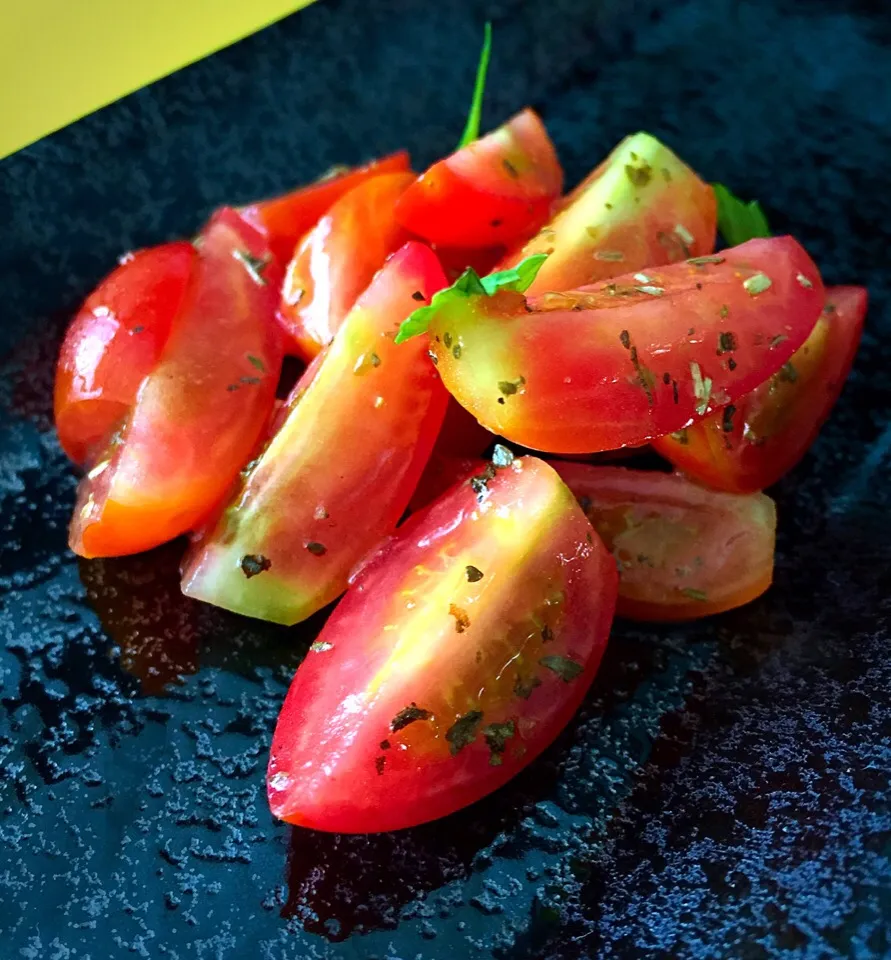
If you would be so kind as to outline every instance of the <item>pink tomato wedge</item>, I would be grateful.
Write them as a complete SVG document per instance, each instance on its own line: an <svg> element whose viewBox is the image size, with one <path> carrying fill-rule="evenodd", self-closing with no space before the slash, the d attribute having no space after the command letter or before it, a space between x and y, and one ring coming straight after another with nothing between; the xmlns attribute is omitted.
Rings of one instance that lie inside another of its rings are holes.
<svg viewBox="0 0 891 960"><path fill-rule="evenodd" d="M719 490L750 492L770 487L798 463L811 445L839 397L854 359L863 328L868 296L864 287L828 287L824 310L809 337L777 373L749 393L704 420L674 434L654 440L655 449L691 478Z"/></svg>
<svg viewBox="0 0 891 960"><path fill-rule="evenodd" d="M465 280L442 292L427 311L418 311L430 336L431 352L446 387L479 422L493 432L532 449L569 454L590 453L637 445L683 428L741 396L778 371L810 334L823 306L823 289L818 271L802 247L790 236L751 241L718 254L627 275L585 288L528 298L509 288L488 294L478 280L471 288Z"/></svg>
<svg viewBox="0 0 891 960"><path fill-rule="evenodd" d="M277 283L274 264L264 237L229 208L215 214L200 235L199 251L183 300L156 365L144 381L124 425L80 485L69 540L72 550L85 557L128 554L147 550L194 528L220 502L259 440L271 414L282 358L281 336L275 318Z"/></svg>
<svg viewBox="0 0 891 960"><path fill-rule="evenodd" d="M594 528L615 557L619 572L617 614L631 619L649 621L678 621L695 619L736 608L760 596L770 585L773 578L776 511L773 501L763 494L743 496L707 490L679 475L621 468L557 462L552 464L577 498Z"/></svg>
<svg viewBox="0 0 891 960"><path fill-rule="evenodd" d="M269 804L276 818L326 831L369 832L399 829L444 816L495 790L535 758L571 719L596 673L608 636L616 596L616 565L589 525L570 492L551 468L533 457L514 460L499 447L492 467L459 485L409 521L365 563L295 675L276 726L268 771Z"/></svg>
<svg viewBox="0 0 891 960"><path fill-rule="evenodd" d="M287 268L283 284L280 317L291 351L309 361L331 341L343 319L389 255L411 239L394 218L393 208L398 198L413 180L413 174L406 172L395 172L365 179L338 199L299 243Z"/></svg>
<svg viewBox="0 0 891 960"><path fill-rule="evenodd" d="M554 147L538 115L528 107L494 131L468 144L432 166L405 191L396 204L396 217L405 229L437 245L468 248L508 246L531 236L546 220L562 189L563 175Z"/></svg>
<svg viewBox="0 0 891 960"><path fill-rule="evenodd" d="M54 395L54 418L61 446L76 464L88 463L106 444L132 407L143 378L154 368L183 299L197 254L191 243L177 241L128 254L85 300L84 304L68 328L57 365Z"/></svg>
<svg viewBox="0 0 891 960"><path fill-rule="evenodd" d="M511 266L532 255L545 253L549 256L529 290L529 294L572 289L615 276L712 253L716 231L716 204L713 189L656 138L641 132L623 140L603 162L568 197L536 236L504 258L504 266Z"/></svg>
<svg viewBox="0 0 891 960"><path fill-rule="evenodd" d="M331 345L308 368L277 417L277 429L256 461L250 465L234 498L194 545L184 563L182 587L185 594L243 614L286 624L297 623L333 600L346 589L350 569L382 538L392 532L408 503L441 426L447 402L446 393L426 355L426 345L421 338L406 349L393 343L395 331L420 300L428 300L446 281L435 255L426 246L412 241L390 259L348 315Z"/></svg>

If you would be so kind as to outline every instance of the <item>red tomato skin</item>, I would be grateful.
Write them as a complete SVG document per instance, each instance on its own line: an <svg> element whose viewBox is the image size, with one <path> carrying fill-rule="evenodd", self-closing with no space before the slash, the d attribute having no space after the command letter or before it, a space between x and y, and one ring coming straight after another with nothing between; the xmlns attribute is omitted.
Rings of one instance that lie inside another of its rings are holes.
<svg viewBox="0 0 891 960"><path fill-rule="evenodd" d="M406 229L430 242L449 247L487 247L508 246L532 235L547 219L562 190L563 175L555 149L538 115L528 107L496 130L464 147L430 167L399 199L396 209L397 219Z"/></svg>
<svg viewBox="0 0 891 960"><path fill-rule="evenodd" d="M774 503L764 494L743 496L707 490L680 475L555 461L552 465L582 505L591 524L615 558L620 573L616 614L637 621L673 622L690 621L739 607L757 598L769 588L773 579L776 515Z"/></svg>
<svg viewBox="0 0 891 960"><path fill-rule="evenodd" d="M342 196L301 240L286 271L280 308L280 318L288 338L289 350L309 361L332 340L338 328L361 292L367 287L388 256L410 239L394 218L394 206L398 198L413 180L412 173L392 173L369 178Z"/></svg>
<svg viewBox="0 0 891 960"><path fill-rule="evenodd" d="M80 482L69 542L73 551L84 557L123 555L147 550L194 528L226 493L259 440L272 410L282 358L281 336L274 317L278 276L264 238L232 209L223 208L214 215L201 233L199 252L184 299L155 368L145 380L119 438L111 444L105 458ZM267 265L256 276L235 252L241 252Z"/></svg>
<svg viewBox="0 0 891 960"><path fill-rule="evenodd" d="M409 504L410 512L415 513L432 503L457 483L460 479L484 471L486 462L477 456L457 457L447 455L434 448Z"/></svg>
<svg viewBox="0 0 891 960"><path fill-rule="evenodd" d="M716 234L716 202L713 189L658 140L643 132L625 138L610 155L560 203L559 208L536 236L507 255L498 269L510 268L529 256L545 253L549 256L527 292L531 296L549 291L565 291L613 277L712 253Z"/></svg>
<svg viewBox="0 0 891 960"><path fill-rule="evenodd" d="M807 340L779 372L728 407L679 433L654 440L654 448L692 479L718 490L748 494L772 486L798 463L812 444L839 397L856 355L867 308L867 289L850 285L826 289L827 306Z"/></svg>
<svg viewBox="0 0 891 960"><path fill-rule="evenodd" d="M416 290L429 299L446 281L435 255L424 245L412 241L390 259L363 294L328 347L307 369L278 417L278 429L248 473L230 505L190 551L183 565L183 593L243 614L286 624L299 622L326 605L346 589L349 572L380 539L391 533L405 510L441 426L448 396L427 357L424 339L396 346L392 337L402 319L414 309Z"/></svg>
<svg viewBox="0 0 891 960"><path fill-rule="evenodd" d="M105 445L133 403L142 380L154 366L166 340L173 319L183 299L197 253L189 242L174 242L128 254L88 297L68 328L57 364L54 394L54 415L60 444L73 463L84 464Z"/></svg>
<svg viewBox="0 0 891 960"><path fill-rule="evenodd" d="M689 425L748 392L781 367L812 331L824 299L818 270L801 246L789 236L766 240L754 240L723 252L711 262L685 262L648 270L642 283L639 273L566 293L544 294L529 300L514 292L449 298L432 316L429 329L431 351L447 389L490 431L529 448L563 454L592 453L638 445ZM736 348L722 350L722 337ZM759 277L769 283L766 289L758 288Z"/></svg>
<svg viewBox="0 0 891 960"><path fill-rule="evenodd" d="M553 471L541 461L526 457L489 479L484 512L470 484L463 482L410 521L376 552L359 572L293 680L277 724L268 771L269 806L276 817L314 829L355 833L400 829L445 816L495 790L536 757L571 719L597 671L612 620L617 577L614 563ZM474 557L485 575L469 583L464 564ZM539 661L575 664L565 679ZM425 718L405 723L405 707L429 712ZM465 738L456 734L463 721Z"/></svg>
<svg viewBox="0 0 891 960"><path fill-rule="evenodd" d="M340 197L369 178L382 174L410 171L410 159L407 151L400 151L359 167L331 176L324 177L314 183L298 188L283 195L248 205L239 211L246 220L266 234L271 251L284 268L294 255L296 245Z"/></svg>

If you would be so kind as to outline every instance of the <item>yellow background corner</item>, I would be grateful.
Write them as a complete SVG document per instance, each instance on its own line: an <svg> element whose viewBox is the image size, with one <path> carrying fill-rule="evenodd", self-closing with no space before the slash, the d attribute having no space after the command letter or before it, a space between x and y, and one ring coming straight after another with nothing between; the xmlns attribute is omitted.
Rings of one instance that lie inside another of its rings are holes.
<svg viewBox="0 0 891 960"><path fill-rule="evenodd" d="M143 86L240 39L308 4L313 0L30 0L0 5L0 158Z"/></svg>

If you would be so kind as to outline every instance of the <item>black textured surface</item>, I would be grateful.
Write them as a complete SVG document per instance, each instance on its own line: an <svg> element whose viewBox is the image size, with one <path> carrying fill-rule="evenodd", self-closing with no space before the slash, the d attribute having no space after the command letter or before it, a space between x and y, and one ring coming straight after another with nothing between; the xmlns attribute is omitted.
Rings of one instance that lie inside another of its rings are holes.
<svg viewBox="0 0 891 960"><path fill-rule="evenodd" d="M14 349L0 382L0 537L0 956L59 960L295 958L568 958L592 956L874 957L891 951L891 666L889 662L891 395L886 359L891 341L888 295L891 17L867 2L767 0L493 2L327 0L0 163L1 347ZM51 366L64 317L123 249L191 232L214 205L281 189L329 166L409 146L421 165L448 149L460 132L484 13L495 20L496 47L484 119L491 125L527 101L541 108L574 182L625 133L643 127L664 138L705 175L763 200L776 228L795 230L833 282L866 283L872 300L865 342L843 401L811 455L777 490L782 525L776 586L755 606L690 629L616 629L603 669L577 721L548 754L505 790L444 823L381 838L332 837L278 827L266 811L262 776L276 710L312 629L263 628L182 599L172 575L177 545L145 558L78 564L63 545L74 482L49 426Z"/></svg>

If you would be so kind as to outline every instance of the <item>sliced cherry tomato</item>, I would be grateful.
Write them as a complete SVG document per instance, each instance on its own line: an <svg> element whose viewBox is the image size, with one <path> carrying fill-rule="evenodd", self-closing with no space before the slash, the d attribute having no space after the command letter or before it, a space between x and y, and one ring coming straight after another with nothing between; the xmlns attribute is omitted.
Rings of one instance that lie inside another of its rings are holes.
<svg viewBox="0 0 891 960"><path fill-rule="evenodd" d="M552 465L575 495L598 534L615 557L619 572L617 614L640 621L679 621L695 619L741 606L761 595L772 583L776 521L775 504L764 494L743 496L706 490L683 477L656 472L556 462Z"/></svg>
<svg viewBox="0 0 891 960"><path fill-rule="evenodd" d="M549 255L529 291L531 295L547 291L564 291L616 276L712 253L716 231L716 204L713 190L664 145L648 134L640 133L623 140L600 166L568 196L555 215L534 238L506 258L503 266L511 266L531 255L545 253Z"/></svg>
<svg viewBox="0 0 891 960"><path fill-rule="evenodd" d="M519 293L503 289L491 296L454 289L440 295L429 317L431 354L449 391L488 429L526 447L560 453L587 453L640 444L679 429L732 402L781 368L812 331L823 302L823 288L817 269L801 246L791 237L755 240L711 256L640 273L567 293L544 294L528 301Z"/></svg>
<svg viewBox="0 0 891 960"><path fill-rule="evenodd" d="M759 387L697 424L654 441L654 448L693 479L717 489L739 492L753 492L773 485L798 462L810 446L838 398L851 367L862 331L867 305L867 291L861 287L835 287L826 289L826 307L808 339L778 371Z"/></svg>
<svg viewBox="0 0 891 960"><path fill-rule="evenodd" d="M193 549L184 563L183 590L186 594L247 615L289 624L306 618L345 591L350 570L383 537L392 531L406 507L441 426L448 397L426 356L426 344L421 338L407 350L392 341L400 321L416 307L418 291L426 301L446 282L435 255L425 246L413 241L391 258L356 304L330 345L307 370L289 399L277 432L245 477L243 487L213 529Z"/></svg>
<svg viewBox="0 0 891 960"><path fill-rule="evenodd" d="M535 458L495 459L505 465L462 483L408 523L366 563L320 634L292 682L275 730L268 773L269 802L274 815L289 822L328 831L367 832L400 829L449 814L501 786L551 743L576 710L596 672L605 646L614 609L617 579L614 561L592 531L569 491L549 466Z"/></svg>
<svg viewBox="0 0 891 960"><path fill-rule="evenodd" d="M282 359L280 331L275 321L277 281L274 263L263 236L228 208L216 213L200 235L199 252L184 299L155 368L145 380L123 428L103 458L81 482L69 542L75 552L86 557L128 554L148 549L192 529L225 494L259 440L271 412Z"/></svg>
<svg viewBox="0 0 891 960"><path fill-rule="evenodd" d="M347 192L364 181L380 174L410 171L410 160L407 151L401 151L354 169L335 169L334 174L325 176L313 183L272 199L257 202L241 209L240 213L246 220L266 233L271 250L283 267L291 260L297 244L337 200Z"/></svg>
<svg viewBox="0 0 891 960"><path fill-rule="evenodd" d="M554 147L540 119L534 111L527 108L490 134L474 141L432 166L404 193L397 203L396 217L405 228L433 243L456 247L488 247L512 245L532 235L547 219L562 189L563 175Z"/></svg>
<svg viewBox="0 0 891 960"><path fill-rule="evenodd" d="M394 204L413 179L411 173L394 173L369 178L341 197L306 235L300 243L288 267L283 285L280 311L283 324L296 352L309 361L329 342L361 292L366 288L389 254L401 247L409 238L393 217Z"/></svg>
<svg viewBox="0 0 891 960"><path fill-rule="evenodd" d="M88 297L66 332L57 367L54 394L55 420L61 446L75 463L83 464L104 447L133 404L141 382L155 364L166 341L172 321L181 304L197 253L191 243L175 242L128 254Z"/></svg>

